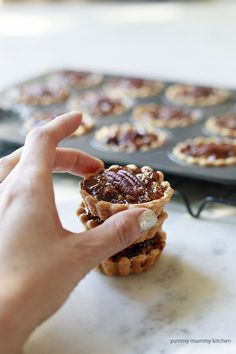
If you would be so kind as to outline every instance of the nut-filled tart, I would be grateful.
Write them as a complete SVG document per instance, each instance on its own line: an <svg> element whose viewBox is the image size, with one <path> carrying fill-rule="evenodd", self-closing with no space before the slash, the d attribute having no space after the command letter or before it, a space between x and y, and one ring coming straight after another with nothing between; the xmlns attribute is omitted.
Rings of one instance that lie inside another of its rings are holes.
<svg viewBox="0 0 236 354"><path fill-rule="evenodd" d="M228 98L228 90L219 89L211 87L198 86L183 84L175 84L168 87L165 93L167 99L172 102L178 104L182 105L195 106L209 106L219 104L225 102Z"/></svg>
<svg viewBox="0 0 236 354"><path fill-rule="evenodd" d="M236 164L236 141L234 140L212 137L198 137L194 139L189 139L176 145L173 150L173 154L179 159L184 161L189 164L197 164L203 166L227 166Z"/></svg>
<svg viewBox="0 0 236 354"><path fill-rule="evenodd" d="M159 81L153 80L149 80L140 78L122 77L118 77L110 80L105 87L109 94L115 97L126 96L134 98L141 98L151 96L159 93L163 87L163 83Z"/></svg>
<svg viewBox="0 0 236 354"><path fill-rule="evenodd" d="M61 70L63 71L56 72L51 74L49 79L60 85L67 88L86 89L96 86L101 83L103 79L103 75L96 73L84 71L66 70Z"/></svg>
<svg viewBox="0 0 236 354"><path fill-rule="evenodd" d="M65 113L60 111L54 110L47 110L49 111L44 111L38 112L31 114L29 118L24 121L23 126L24 133L27 133L36 127L42 126L46 124L50 121L57 117L57 116L62 114ZM71 135L74 136L80 136L85 134L89 132L94 128L94 124L92 118L87 115L83 115L79 128Z"/></svg>
<svg viewBox="0 0 236 354"><path fill-rule="evenodd" d="M236 112L228 112L218 116L213 116L209 117L205 125L208 130L212 133L223 136L235 138L236 136Z"/></svg>
<svg viewBox="0 0 236 354"><path fill-rule="evenodd" d="M86 230L89 230L94 228L102 224L105 221L96 216L94 216L86 207L83 201L77 210L77 215L82 223ZM161 230L163 224L168 215L166 212L162 211L160 215L158 217L156 225L150 230L148 230L142 233L141 237L137 240L136 239L135 243L139 243L151 238L160 230Z"/></svg>
<svg viewBox="0 0 236 354"><path fill-rule="evenodd" d="M106 149L117 152L122 151L127 152L146 151L157 148L161 146L166 142L167 136L164 132L155 130L150 126L146 126L139 124L132 125L129 123L125 123L118 125L116 124L102 127L95 133L94 140L97 146Z"/></svg>
<svg viewBox="0 0 236 354"><path fill-rule="evenodd" d="M16 103L27 105L36 106L48 106L53 104L62 103L68 99L69 95L69 90L50 81L39 80L39 81L34 82L21 85L12 89L7 93L8 99Z"/></svg>
<svg viewBox="0 0 236 354"><path fill-rule="evenodd" d="M130 108L131 101L123 98L113 98L105 93L100 91L87 91L86 93L71 98L68 103L69 110L76 110L81 111L90 115L94 117L101 116L106 116L119 115L123 113Z"/></svg>
<svg viewBox="0 0 236 354"><path fill-rule="evenodd" d="M153 238L144 241L139 243L135 243L122 251L116 254L108 259L101 262L96 268L101 271L108 276L112 276L116 275L121 276L126 276L133 273L139 273L147 271L153 267L156 263L161 255L166 243L166 233L160 229Z"/></svg>
<svg viewBox="0 0 236 354"><path fill-rule="evenodd" d="M184 127L188 125L196 122L199 118L199 112L195 110L191 110L173 107L171 106L163 105L152 103L147 103L149 104L144 104L136 106L133 111L133 118L138 122L148 123L154 126L159 127L173 128L178 127Z"/></svg>
<svg viewBox="0 0 236 354"><path fill-rule="evenodd" d="M80 192L87 209L95 216L99 216L100 219L105 220L115 213L132 208L142 207L150 209L155 212L157 216L159 216L164 206L170 199L173 193L173 191L170 185L167 181L164 181L163 173L159 171L154 171L151 167L145 166L140 168L133 164L124 166L114 165L110 166L108 169L99 171L98 173L86 177L81 183L80 188Z"/></svg>

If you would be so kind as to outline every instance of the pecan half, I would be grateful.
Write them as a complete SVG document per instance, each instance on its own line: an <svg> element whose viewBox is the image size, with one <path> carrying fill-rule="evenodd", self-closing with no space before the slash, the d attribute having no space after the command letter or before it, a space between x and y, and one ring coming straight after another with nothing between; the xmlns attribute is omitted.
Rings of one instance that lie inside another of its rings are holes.
<svg viewBox="0 0 236 354"><path fill-rule="evenodd" d="M123 170L120 170L116 172L114 171L107 171L106 174L107 179L110 184L115 185L113 186L123 194L127 194L135 196L139 196L143 194L144 192L144 186L140 180L134 175L133 175L127 171Z"/></svg>

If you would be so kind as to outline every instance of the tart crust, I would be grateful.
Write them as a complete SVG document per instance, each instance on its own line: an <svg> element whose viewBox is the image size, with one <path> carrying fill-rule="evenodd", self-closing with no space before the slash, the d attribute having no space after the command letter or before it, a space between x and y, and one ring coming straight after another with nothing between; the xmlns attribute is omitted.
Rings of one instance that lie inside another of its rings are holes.
<svg viewBox="0 0 236 354"><path fill-rule="evenodd" d="M206 97L204 95L200 95L197 97L192 96L188 96L183 93L186 88L197 87L192 85L179 84L175 84L168 87L165 93L166 98L170 101L177 104L191 106L210 106L218 104L225 102L228 98L228 91L223 89L213 89L213 93Z"/></svg>
<svg viewBox="0 0 236 354"><path fill-rule="evenodd" d="M171 128L180 127L184 127L191 124L196 122L199 118L199 112L192 110L193 111L188 111L180 109L178 109L179 112L183 114L181 118L175 118L175 117L167 119L162 119L151 117L151 113L156 110L163 108L162 107L167 109L176 110L177 109L169 106L163 106L158 104L152 103L147 103L149 104L144 104L136 106L133 111L133 116L136 121L150 124L157 127L164 128L162 127Z"/></svg>
<svg viewBox="0 0 236 354"><path fill-rule="evenodd" d="M229 137L236 138L236 129L231 128L223 127L217 124L219 117L214 116L210 116L206 122L205 127L211 132L215 134L220 135L225 137ZM236 118L236 112L235 114L235 120Z"/></svg>
<svg viewBox="0 0 236 354"><path fill-rule="evenodd" d="M131 78L127 78L123 77L125 78L116 78L112 79L106 84L105 89L112 97L120 97L127 96L133 98L142 98L152 96L159 93L165 85L162 82L154 80L148 80ZM135 85L129 84L129 80L134 80L141 81L143 82L139 85Z"/></svg>
<svg viewBox="0 0 236 354"><path fill-rule="evenodd" d="M86 211L86 208L84 202L81 202L80 206L79 207L76 212L79 219L86 229L87 230L93 229L99 225L104 222L104 221L97 217L91 215L90 217ZM158 218L157 223L153 228L142 233L139 239L134 242L135 243L139 243L151 238L161 229L164 222L168 216L167 212L162 211Z"/></svg>
<svg viewBox="0 0 236 354"><path fill-rule="evenodd" d="M95 125L94 124L93 119L88 115L83 114L83 117L81 123L79 127L72 135L73 136L81 136L88 133L93 130Z"/></svg>
<svg viewBox="0 0 236 354"><path fill-rule="evenodd" d="M119 204L111 203L107 201L99 200L95 197L90 194L86 191L80 187L80 192L86 206L89 211L95 216L99 216L100 219L105 220L116 213L121 211L130 209L135 208L144 208L151 209L158 216L160 215L164 207L169 201L173 193L173 190L168 182L164 180L164 174L160 171L156 171L159 177L159 185L163 188L164 192L163 196L159 199L148 201L150 202L131 204ZM113 171L117 169L118 165L113 165L108 168L108 171ZM132 164L126 166L130 168L130 169L135 170L138 168L136 165ZM92 175L85 176L85 180L91 176ZM151 167L148 168L152 171Z"/></svg>
<svg viewBox="0 0 236 354"><path fill-rule="evenodd" d="M164 144L168 136L163 132L159 130L159 131L154 130L151 126L144 127L140 125L132 125L129 123L124 123L119 125L115 124L109 126L105 126L99 129L95 134L95 140L97 145L105 149L108 149L117 152L122 151L131 153L138 151L146 151L158 148ZM139 130L143 137L142 139L140 136L139 140L143 140L140 148L136 143L137 148L135 148L134 144L129 144L127 139L127 144L119 145L111 144L107 143L103 143L103 139L109 138L111 139L116 137L120 133L128 134L130 131L130 134L137 132L138 135ZM148 135L152 136L156 136L156 140L146 143Z"/></svg>
<svg viewBox="0 0 236 354"><path fill-rule="evenodd" d="M162 253L164 247L166 242L166 234L163 230L159 230L157 234L161 239L162 246L160 250L160 248L153 248L151 251L144 254L139 254L136 256L130 258L126 257L122 257L119 261L115 262L111 257L108 259L101 262L97 267L98 270L109 276L113 276L115 275L122 276L126 276L133 273L139 273L147 271L153 267L157 262Z"/></svg>
<svg viewBox="0 0 236 354"><path fill-rule="evenodd" d="M179 159L184 161L188 164L197 164L201 166L205 166L207 167L214 166L219 167L232 165L236 164L236 156L234 156L226 158L220 158L213 160L206 158L208 157L200 156L201 157L187 156L184 152L180 151L187 145L190 144L194 144L196 145L202 143L219 143L219 138L211 137L198 137L194 139L189 139L185 141L179 143L175 146L173 150L173 154ZM232 144L236 149L236 141L228 139L224 138L226 139L220 139L220 143Z"/></svg>

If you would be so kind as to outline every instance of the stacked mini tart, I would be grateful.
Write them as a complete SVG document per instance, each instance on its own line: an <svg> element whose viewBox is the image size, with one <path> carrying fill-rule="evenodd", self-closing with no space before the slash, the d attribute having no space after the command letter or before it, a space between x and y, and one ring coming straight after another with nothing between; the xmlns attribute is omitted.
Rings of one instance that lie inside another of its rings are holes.
<svg viewBox="0 0 236 354"><path fill-rule="evenodd" d="M163 174L159 171L155 171L151 168L147 166L139 168L135 165L128 165L124 166L112 165L107 169L85 178L81 185L80 192L83 200L76 213L87 230L91 229L99 225L115 213L132 208L148 208L155 212L157 216L157 224L151 229L142 233L137 241L132 245L99 264L97 268L105 274L110 276L115 275L125 276L134 273L138 273L149 270L157 261L160 256L165 245L166 238L166 234L162 229L163 222L167 218L167 214L163 209L170 199L173 193L173 191L168 182L163 180Z"/></svg>

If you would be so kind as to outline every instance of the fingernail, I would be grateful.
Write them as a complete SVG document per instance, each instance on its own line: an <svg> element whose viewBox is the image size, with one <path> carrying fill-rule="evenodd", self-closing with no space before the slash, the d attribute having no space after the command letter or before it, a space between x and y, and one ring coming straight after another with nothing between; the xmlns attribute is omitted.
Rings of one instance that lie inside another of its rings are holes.
<svg viewBox="0 0 236 354"><path fill-rule="evenodd" d="M138 221L141 231L145 231L150 229L155 226L157 222L157 218L156 214L152 211L150 210L146 210L148 211L145 211L141 214L139 215L138 220Z"/></svg>

